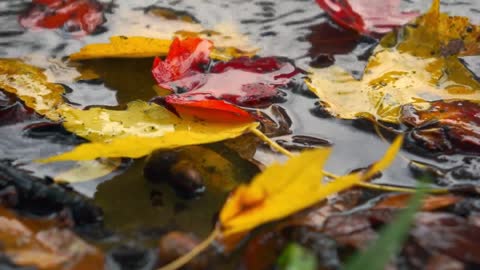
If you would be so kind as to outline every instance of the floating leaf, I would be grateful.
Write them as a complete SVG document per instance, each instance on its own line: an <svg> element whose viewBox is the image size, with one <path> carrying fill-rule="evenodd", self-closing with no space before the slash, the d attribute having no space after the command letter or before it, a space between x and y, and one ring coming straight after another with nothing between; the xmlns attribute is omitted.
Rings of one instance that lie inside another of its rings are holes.
<svg viewBox="0 0 480 270"><path fill-rule="evenodd" d="M252 116L246 111L240 108L222 100L212 99L211 95L200 94L191 94L186 97L177 95L167 95L164 99L167 104L173 107L175 111L181 115L192 116L201 120L206 120L214 122L236 123L249 122L253 121Z"/></svg>
<svg viewBox="0 0 480 270"><path fill-rule="evenodd" d="M171 44L172 44L172 40L168 39L161 39L137 36L125 37L127 36L112 36L109 43L90 44L84 47L78 52L70 55L70 59L75 61L80 60L107 58L143 58L161 56L167 55ZM233 56L244 55L252 55L252 53L243 53L239 52L233 48L214 48L209 55L212 59L224 60L229 59ZM229 52L235 52L239 55L232 55L231 57Z"/></svg>
<svg viewBox="0 0 480 270"><path fill-rule="evenodd" d="M322 184L323 173L321 169L325 163L331 149L318 149L310 151L305 151L301 154L290 159L284 165L276 164L272 165L251 181L250 185L241 185L235 190L225 204L220 213L220 218L223 234L226 236L247 231L264 223L282 218L310 206L332 194L339 192L351 186L368 178L389 166L395 157L402 143L400 136L388 150L383 159L376 163L364 174L360 172L342 176L329 183Z"/></svg>
<svg viewBox="0 0 480 270"><path fill-rule="evenodd" d="M127 110L111 110L100 108L94 108L87 110L81 110L69 108L62 112L65 119L64 125L66 129L92 141L91 143L83 144L69 152L43 160L47 162L65 160L89 160L101 157L127 157L136 158L144 156L157 149L169 149L187 145L202 144L214 142L236 137L256 127L257 123L250 122L242 123L215 123L186 119L181 119L164 108L154 104L149 104L142 101L129 102Z"/></svg>
<svg viewBox="0 0 480 270"><path fill-rule="evenodd" d="M169 49L168 55L164 61L157 57L155 58L152 70L152 74L160 87L173 91L176 87L184 89L190 90L198 84L198 80L181 80L185 78L195 77L201 74L202 66L207 65L209 61L209 55L213 44L209 41L198 38L188 38L181 41L177 38L175 38Z"/></svg>
<svg viewBox="0 0 480 270"><path fill-rule="evenodd" d="M184 40L175 39L165 60L155 59L153 66L152 73L161 89L167 89L178 94L169 96L156 101L164 102L181 114L193 115L201 119L207 119L213 121L241 121L250 120L247 112L233 105L253 105L272 98L279 94L277 87L288 83L293 76L300 72L291 64L272 57L260 58L254 58L243 57L234 59L227 62L217 62L206 71L209 61L208 56L212 46L211 42L198 38L188 38Z"/></svg>
<svg viewBox="0 0 480 270"><path fill-rule="evenodd" d="M425 15L419 18L414 25L407 25L398 37L393 34L385 37L370 58L362 79L357 81L348 73L335 66L323 69L314 69L307 83L312 91L318 95L329 111L335 116L346 119L354 119L360 117L366 117L398 124L401 107L406 104L411 104L419 110L429 106L427 102L438 100L468 100L480 103L480 84L458 59L457 55L460 51L452 52L445 56L444 46L448 46L448 39L463 35L468 27L462 17L450 17L444 14L434 17L439 12L435 1L431 10ZM448 34L442 35L437 32L444 33L445 29L449 29ZM469 35L466 41L477 37ZM463 26L459 26L459 21Z"/></svg>
<svg viewBox="0 0 480 270"><path fill-rule="evenodd" d="M93 33L97 28L99 26L105 22L102 5L98 2L94 0L48 0L33 0L32 4L26 12L19 17L19 21L22 26L26 28L41 28L54 29L63 27L65 31L81 35Z"/></svg>
<svg viewBox="0 0 480 270"><path fill-rule="evenodd" d="M84 47L78 52L70 55L70 60L80 60L104 58L135 58L152 57L162 55L166 55L172 42L167 39L159 39L143 37L112 36L109 43L90 44Z"/></svg>
<svg viewBox="0 0 480 270"><path fill-rule="evenodd" d="M417 12L402 12L400 9L401 0L342 0L338 1L324 0L316 0L319 6L337 23L343 27L353 29L364 34L384 34L391 31L395 27L403 25L419 15Z"/></svg>
<svg viewBox="0 0 480 270"><path fill-rule="evenodd" d="M63 104L63 97L64 89L62 86L48 82L46 77L40 69L29 65L20 60L12 59L0 59L0 89L15 94L29 107L33 109L38 113L47 117L53 120L59 120L59 115L56 109Z"/></svg>
<svg viewBox="0 0 480 270"><path fill-rule="evenodd" d="M414 129L410 133L410 138L418 142L426 148L435 151L452 151L459 149L468 152L476 152L480 151L480 131L478 128L480 124L480 104L464 101L452 101L450 102L437 101L430 103L430 106L424 109L417 109L411 105L404 106L401 112L401 121Z"/></svg>

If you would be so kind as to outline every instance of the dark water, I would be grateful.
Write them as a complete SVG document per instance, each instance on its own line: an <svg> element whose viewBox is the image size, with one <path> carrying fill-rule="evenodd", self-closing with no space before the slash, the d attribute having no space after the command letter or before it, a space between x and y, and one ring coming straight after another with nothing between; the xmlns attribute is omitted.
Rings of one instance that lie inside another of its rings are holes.
<svg viewBox="0 0 480 270"><path fill-rule="evenodd" d="M376 45L376 41L341 29L332 24L313 0L248 1L200 0L146 1L111 1L107 15L106 32L80 38L74 38L59 30L28 31L22 28L17 21L17 15L27 7L29 1L0 0L0 58L24 58L28 63L44 68L51 81L64 84L72 90L66 96L69 101L81 107L93 105L117 106L135 99L148 100L156 94L152 88L154 84L149 71L152 59L124 60L100 60L74 64L66 62L64 57L90 43L105 42L113 35L135 35L163 37L181 29L198 30L199 26L150 16L144 13L144 8L154 5L189 13L206 29L214 29L220 25L232 26L247 37L249 43L260 48L259 54L263 56L281 56L293 59L298 67L306 69L317 56L324 54L333 54L337 63L360 77L370 49ZM104 209L107 227L134 235L137 231L156 227L169 226L195 232L203 236L210 230L214 216L223 203L227 190L208 189L206 195L194 200L179 199L168 186L158 186L150 184L142 177L143 159L135 162L121 173L90 182L72 185L79 191L92 197ZM370 123L346 121L320 116L317 99L304 88L287 93L286 102L277 105L285 108L293 123L291 130L293 135L307 135L327 140L333 143L333 153L327 165L328 170L340 174L368 165L380 157L388 145L373 132ZM37 176L53 176L63 165L36 165L32 160L68 150L73 145L52 140L22 136L24 127L37 121L33 119L18 124L0 126L0 158L14 160L14 164L30 171ZM465 165L463 161L468 156L458 155L431 158L402 151L403 158L398 158L392 167L375 182L401 186L414 186L415 182L409 164L409 160L430 164L445 170L446 176L438 184L445 185L474 182L479 179L456 178L447 170L463 166L470 171L480 170L480 160L472 155L470 164ZM480 0L450 1L442 1L442 11L471 18L474 23L480 23ZM81 68L94 68L103 81L97 84L74 82ZM431 3L425 0L406 0L402 2L403 9L425 11ZM276 158L268 149L261 148L257 151L256 158L267 163ZM162 196L162 203L154 203L157 196ZM291 135L277 138L291 141Z"/></svg>

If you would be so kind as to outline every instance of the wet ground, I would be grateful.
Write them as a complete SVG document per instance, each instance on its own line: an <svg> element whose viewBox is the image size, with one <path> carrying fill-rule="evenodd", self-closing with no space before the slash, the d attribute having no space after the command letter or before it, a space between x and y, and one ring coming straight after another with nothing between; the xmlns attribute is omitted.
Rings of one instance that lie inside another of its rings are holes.
<svg viewBox="0 0 480 270"><path fill-rule="evenodd" d="M136 35L158 37L167 37L177 30L197 30L200 26L148 15L144 9L153 6L170 9L190 15L205 29L223 29L227 26L246 36L249 43L260 48L260 56L280 56L292 59L298 67L305 69L317 63L322 56L334 55L335 63L344 67L359 77L372 48L376 46L377 40L359 35L334 25L326 16L313 0L249 1L198 0L190 1L175 0L171 1L113 1L107 4L106 22L98 33L80 38L73 37L61 30L48 30L36 31L26 30L18 24L17 16L26 9L30 1L0 0L0 58L22 58L34 65L45 68L50 80L65 85L69 90L66 99L81 108L94 105L117 106L135 99L148 100L156 95L152 87L154 83L149 71L153 59L124 60L120 59L87 61L81 64L68 63L65 57L89 43L105 42L113 35ZM144 245L154 244L154 230L175 228L194 232L203 237L210 231L216 213L222 204L228 189L207 187L207 193L197 199L187 200L180 197L167 185L150 183L143 178L144 160L125 161L121 169L103 178L80 184L72 184L73 188L91 198L104 210L106 227L129 239L144 239ZM284 109L291 120L290 134L274 138L292 143L293 136L310 136L330 142L333 146L333 153L327 165L328 170L340 174L369 165L381 156L388 144L375 133L371 124L365 121L346 121L327 117L318 104L317 98L309 92L305 86L299 83L296 88L286 92L285 101L274 105ZM12 161L13 166L27 170L37 177L54 176L70 164L43 165L35 164L33 160L65 151L73 147L74 142L54 136L28 136L24 131L25 127L39 122L39 118L31 118L14 124L0 126L0 159ZM431 165L444 171L444 176L435 182L441 186L469 183L476 183L479 179L480 157L462 154L433 156L421 151L416 153L404 151L401 158L375 182L398 186L416 186L411 160ZM442 9L452 14L467 16L475 23L480 23L480 2L476 0L453 1L442 1ZM75 82L74 78L79 77L82 67L94 67L101 80L93 82ZM403 9L425 11L431 3L421 0L407 0L402 3ZM267 164L278 157L266 148L258 149L255 158ZM226 153L222 145L215 145L210 148L231 160L239 160L234 154ZM246 179L253 171L238 172L238 179ZM459 168L473 172L470 176L455 172ZM275 118L272 108L266 108L264 112Z"/></svg>

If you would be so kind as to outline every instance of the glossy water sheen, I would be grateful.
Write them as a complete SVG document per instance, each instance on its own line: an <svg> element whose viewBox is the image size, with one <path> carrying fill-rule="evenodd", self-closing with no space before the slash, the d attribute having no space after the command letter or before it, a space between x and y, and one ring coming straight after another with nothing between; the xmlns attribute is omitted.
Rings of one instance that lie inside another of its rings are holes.
<svg viewBox="0 0 480 270"><path fill-rule="evenodd" d="M247 0L229 1L221 0L127 1L112 1L105 26L106 32L78 39L70 37L60 31L25 31L17 22L17 14L25 8L29 1L0 0L0 57L16 57L26 59L29 63L45 68L51 80L68 86L72 90L65 96L80 107L95 105L115 106L139 98L147 101L155 95L152 86L154 82L149 72L153 59L124 60L120 59L87 61L81 65L68 63L64 60L67 55L76 51L87 43L104 42L112 35L141 35L164 37L179 29L198 30L198 26L147 16L142 9L152 5L188 12L206 28L213 28L219 24L231 24L248 37L251 43L261 48L260 56L283 56L292 59L300 68L306 68L315 57L326 53L335 55L336 64L346 67L356 75L360 75L369 51L376 42L369 38L361 37L333 26L313 0L251 1ZM100 181L75 185L79 190L94 197L104 209L108 226L127 232L163 225L175 226L204 235L210 230L214 214L219 209L226 193L210 191L199 199L187 201L177 198L168 186L153 186L143 179L142 172L143 161L136 161L125 173L97 186ZM371 125L320 117L318 112L317 99L302 88L294 93L287 93L286 102L279 104L287 111L293 122L292 129L294 135L309 135L333 142L334 152L327 166L329 170L340 174L369 164L380 157L387 146L371 129ZM10 159L39 175L50 175L56 167L31 164L32 159L63 151L71 147L50 140L19 137L26 123L0 127L0 157ZM406 159L398 158L394 165L376 182L408 186L415 185ZM442 1L443 10L459 15L468 16L476 23L480 22L480 0ZM462 156L446 156L435 161L403 152L404 157L450 169L461 163ZM103 83L93 84L74 82L81 68L92 68L101 76ZM403 3L405 9L426 11L430 1L410 0ZM276 157L263 148L256 153L259 160L268 162ZM163 205L156 205L151 201L159 191L163 197ZM267 108L266 113L272 114Z"/></svg>

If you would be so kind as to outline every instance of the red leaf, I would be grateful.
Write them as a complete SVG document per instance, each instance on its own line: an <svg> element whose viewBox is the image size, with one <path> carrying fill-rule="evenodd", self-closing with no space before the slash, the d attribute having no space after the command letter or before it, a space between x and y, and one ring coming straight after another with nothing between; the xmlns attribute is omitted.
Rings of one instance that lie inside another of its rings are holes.
<svg viewBox="0 0 480 270"><path fill-rule="evenodd" d="M199 119L208 121L232 123L233 122L252 122L254 119L248 112L236 106L222 100L215 99L210 96L202 94L191 94L187 95L170 95L165 97L165 102L169 105L173 107L178 114L192 116Z"/></svg>
<svg viewBox="0 0 480 270"><path fill-rule="evenodd" d="M320 0L316 0L319 6L337 23L343 27L353 29L363 34L371 35L378 34L384 34L396 27L405 24L420 14L416 12L404 12L400 11L400 0Z"/></svg>
<svg viewBox="0 0 480 270"><path fill-rule="evenodd" d="M218 62L212 65L209 71L205 71L210 61L208 56L213 46L212 42L196 38L188 38L184 40L175 39L170 48L169 53L164 62L157 57L153 64L152 73L160 87L173 91L178 95L167 96L163 102L168 106L172 107L180 114L190 114L202 119L224 122L229 121L251 121L252 117L245 111L233 105L255 105L259 102L267 100L279 94L277 87L288 83L292 77L301 72L290 63L273 57L257 58L253 59L246 57L237 58L227 62Z"/></svg>
<svg viewBox="0 0 480 270"><path fill-rule="evenodd" d="M103 8L101 4L94 0L35 0L30 8L23 14L19 18L19 23L26 28L36 29L41 28L54 29L62 27L69 32L73 32L78 35L83 35L93 33L97 27L105 22L103 14Z"/></svg>
<svg viewBox="0 0 480 270"><path fill-rule="evenodd" d="M212 48L212 42L198 38L188 38L181 41L176 37L170 47L169 53L164 62L158 56L154 61L152 70L152 74L159 86L172 91L177 88L181 88L190 90L196 87L202 80L201 65L208 64L209 60L209 55Z"/></svg>
<svg viewBox="0 0 480 270"><path fill-rule="evenodd" d="M480 105L466 101L454 101L450 102L440 101L434 101L427 110L417 110L411 105L404 106L402 110L401 118L404 123L414 128L410 137L415 140L422 143L425 147L431 150L453 152L451 151L462 150L468 152L480 152Z"/></svg>

